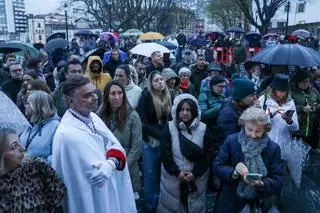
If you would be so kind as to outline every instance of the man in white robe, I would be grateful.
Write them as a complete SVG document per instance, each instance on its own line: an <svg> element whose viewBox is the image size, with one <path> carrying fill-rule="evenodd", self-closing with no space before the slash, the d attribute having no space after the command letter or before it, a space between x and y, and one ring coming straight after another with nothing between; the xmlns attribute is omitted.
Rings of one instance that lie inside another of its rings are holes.
<svg viewBox="0 0 320 213"><path fill-rule="evenodd" d="M69 108L64 115L58 128L55 134L53 145L52 166L62 178L67 188L67 195L65 199L64 210L68 213L133 213L137 212L130 178L126 162L125 152L121 145L104 123L94 112L98 107L97 103L96 88L88 79L81 76L65 81L64 92Z"/></svg>

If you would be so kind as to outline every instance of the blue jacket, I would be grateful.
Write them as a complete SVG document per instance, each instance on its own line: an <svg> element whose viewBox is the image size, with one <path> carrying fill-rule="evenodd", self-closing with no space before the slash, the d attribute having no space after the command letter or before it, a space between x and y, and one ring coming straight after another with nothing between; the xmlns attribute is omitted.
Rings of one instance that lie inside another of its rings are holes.
<svg viewBox="0 0 320 213"><path fill-rule="evenodd" d="M240 212L246 204L245 200L241 198L237 195L237 188L239 179L233 179L232 175L236 166L240 162L244 162L244 156L242 152L240 143L238 141L238 137L239 133L234 133L236 134L229 135L223 144L213 164L213 172L220 178L222 185L221 190L216 203L216 213L233 213ZM283 165L281 160L280 147L275 143L269 139L266 148L262 151L261 155L267 170L267 176L261 179L263 180L265 186L257 188L257 199L264 198L275 195L281 191L284 172Z"/></svg>
<svg viewBox="0 0 320 213"><path fill-rule="evenodd" d="M25 148L27 153L32 157L37 157L41 158L45 160L51 164L52 146L53 140L55 133L56 130L60 123L60 118L57 114L51 118L34 125L34 126L28 128L20 134L20 139L21 143Z"/></svg>
<svg viewBox="0 0 320 213"><path fill-rule="evenodd" d="M240 131L240 126L239 128L238 121L242 111L238 109L237 110L232 101L233 100L229 100L228 102L224 104L224 105L220 111L217 120L217 124L220 131L220 142L223 143L227 136L233 133Z"/></svg>

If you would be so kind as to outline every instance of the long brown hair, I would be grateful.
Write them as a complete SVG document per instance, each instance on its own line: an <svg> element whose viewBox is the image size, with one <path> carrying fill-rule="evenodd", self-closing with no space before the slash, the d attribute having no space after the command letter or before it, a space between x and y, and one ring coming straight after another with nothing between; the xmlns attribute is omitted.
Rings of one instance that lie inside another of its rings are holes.
<svg viewBox="0 0 320 213"><path fill-rule="evenodd" d="M109 96L111 88L111 87L115 85L121 88L123 95L123 100L122 104L116 114L115 120L118 128L122 131L124 129L128 118L130 108L128 103L126 93L124 88L118 81L112 80L106 85L104 89L103 102L98 111L98 114L100 117L106 124L109 128L111 127L112 115L113 113L111 108L111 104L109 101Z"/></svg>
<svg viewBox="0 0 320 213"><path fill-rule="evenodd" d="M171 111L172 104L171 103L171 96L167 86L166 84L164 91L163 90L160 96L155 92L155 91L152 86L152 82L156 74L163 76L159 71L152 71L154 72L150 73L148 80L148 89L150 92L152 96L153 101L156 111L158 121L159 120L163 117L169 118L167 117L170 115Z"/></svg>

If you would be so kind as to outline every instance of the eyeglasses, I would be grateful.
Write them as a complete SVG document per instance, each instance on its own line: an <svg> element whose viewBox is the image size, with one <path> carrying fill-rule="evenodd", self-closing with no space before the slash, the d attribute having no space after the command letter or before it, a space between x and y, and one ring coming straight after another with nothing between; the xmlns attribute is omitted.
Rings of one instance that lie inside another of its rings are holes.
<svg viewBox="0 0 320 213"><path fill-rule="evenodd" d="M226 87L226 85L216 85L217 87L222 88L222 89Z"/></svg>

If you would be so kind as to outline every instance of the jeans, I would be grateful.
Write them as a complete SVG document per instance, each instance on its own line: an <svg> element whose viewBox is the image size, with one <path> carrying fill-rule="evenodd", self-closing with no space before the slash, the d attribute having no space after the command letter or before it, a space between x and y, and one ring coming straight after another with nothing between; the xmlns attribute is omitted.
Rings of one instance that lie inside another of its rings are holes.
<svg viewBox="0 0 320 213"><path fill-rule="evenodd" d="M149 143L145 142L143 142L142 147L143 168L144 174L144 188L145 206L147 210L151 211L156 210L158 203L160 188L160 146L156 147L152 147Z"/></svg>

